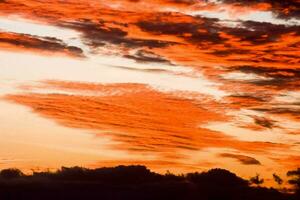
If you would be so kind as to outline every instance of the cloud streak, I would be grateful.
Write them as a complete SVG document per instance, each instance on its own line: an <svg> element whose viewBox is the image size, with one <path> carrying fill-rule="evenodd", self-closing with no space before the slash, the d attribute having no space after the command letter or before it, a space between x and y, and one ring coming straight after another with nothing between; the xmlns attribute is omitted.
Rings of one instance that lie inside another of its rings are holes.
<svg viewBox="0 0 300 200"><path fill-rule="evenodd" d="M20 34L8 32L0 32L0 49L2 49L12 51L27 51L42 52L50 54L63 54L75 57L84 57L83 52L80 48L72 46L69 46L58 39L50 37L39 37L26 34Z"/></svg>
<svg viewBox="0 0 300 200"><path fill-rule="evenodd" d="M107 0L99 1L91 0L67 1L53 0L45 1L23 0L0 0L0 16L4 18L14 16L61 30L66 30L77 33L68 35L67 33L38 36L32 25L26 30L0 30L0 50L36 54L41 54L46 60L49 55L66 55L70 61L75 58L85 58L83 62L76 63L76 73L63 69L58 73L48 66L49 76L39 76L35 79L42 82L40 87L29 86L24 93L24 84L21 92L7 96L6 100L29 107L41 116L55 121L63 126L89 130L99 137L108 137L120 144L114 147L129 152L151 153L167 158L167 163L183 163L182 160L173 159L172 155L184 152L200 152L208 148L237 150L242 154L220 154L219 159L234 159L245 165L259 165L260 161L244 155L254 154L266 157L279 151L295 154L299 145L295 142L300 129L299 121L300 51L299 0L279 1L264 0L254 1L232 0L205 1L169 0L151 0L147 1L135 0ZM84 67L97 71L104 70L102 75L87 73L90 77L80 77ZM208 128L210 123L231 125L219 131ZM54 76L66 73L66 78ZM95 83L81 83L90 79ZM296 163L298 159L291 159L290 163ZM55 81L44 81L49 77ZM105 84L117 81L119 84Z"/></svg>
<svg viewBox="0 0 300 200"><path fill-rule="evenodd" d="M81 83L57 82L49 82L51 87L56 87L67 90L88 90L98 92L99 96L89 96L54 94L38 94L10 95L6 97L7 100L30 107L36 112L46 117L54 120L65 126L76 128L91 129L99 136L111 137L116 141L121 142L121 145L116 148L120 149L134 151L156 152L168 157L169 153L180 152L181 150L196 151L205 148L231 148L247 152L254 152L259 153L274 149L289 148L285 145L272 143L239 141L230 136L203 128L199 128L199 125L207 123L211 121L222 121L227 120L227 116L220 113L208 110L206 104L196 101L177 97L172 94L158 92L144 85L136 84L124 84L98 85ZM211 107L218 106L216 102Z"/></svg>
<svg viewBox="0 0 300 200"><path fill-rule="evenodd" d="M223 154L219 154L220 157L231 158L235 159L241 163L245 165L261 165L260 161L259 161L256 159L252 157L243 155L235 154L225 153L221 153Z"/></svg>

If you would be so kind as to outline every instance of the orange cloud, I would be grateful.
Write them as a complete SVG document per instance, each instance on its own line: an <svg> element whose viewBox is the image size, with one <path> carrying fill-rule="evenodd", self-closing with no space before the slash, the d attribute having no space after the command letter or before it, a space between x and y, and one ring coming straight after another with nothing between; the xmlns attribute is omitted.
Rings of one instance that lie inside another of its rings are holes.
<svg viewBox="0 0 300 200"><path fill-rule="evenodd" d="M122 144L117 146L118 149L133 151L158 152L168 157L178 151L183 150L196 151L205 148L231 148L249 152L263 152L269 149L275 149L288 148L288 145L259 142L251 142L239 141L232 137L200 127L201 125L213 121L223 121L229 118L223 114L207 109L206 103L201 104L201 102L179 98L171 93L162 93L154 90L144 85L136 84L124 84L98 85L81 83L55 82L49 82L53 86L70 90L84 90L97 91L99 96L89 96L54 94L45 94L11 95L7 96L6 99L30 107L36 112L46 117L54 120L65 126L76 128L91 129L100 137L104 136L112 138ZM215 102L210 102L210 104L218 104Z"/></svg>
<svg viewBox="0 0 300 200"><path fill-rule="evenodd" d="M272 159L280 164L285 168L290 169L294 169L298 167L299 167L300 163L300 156L294 155L290 155L292 156L287 156L282 158L278 158L274 157L270 159Z"/></svg>
<svg viewBox="0 0 300 200"><path fill-rule="evenodd" d="M256 0L252 1L242 0L219 0L219 2L221 2L226 5L226 4L233 5L239 7L244 7L249 6L257 10L267 10L271 11L279 17L282 18L291 18L296 17L294 18L299 18L300 12L300 8L299 10L300 5L300 1L298 0L281 1L265 0Z"/></svg>
<svg viewBox="0 0 300 200"><path fill-rule="evenodd" d="M235 121L237 116L227 116L228 110L232 111L249 110L261 113L265 117L248 116L254 120L250 123L239 123L241 127L257 131L279 128L296 135L299 131L295 130L291 131L279 126L277 120L272 120L272 116L288 118L289 122L299 121L299 102L287 103L273 100L280 95L284 95L289 91L299 91L300 81L300 31L298 25L281 25L264 22L235 20L230 23L221 19L192 15L192 11L220 12L224 9L236 14L258 11L272 11L279 19L299 18L299 1L290 1L286 3L268 0L258 1L220 0L218 4L210 1L162 0L141 1L137 0L114 0L110 1L82 0L77 1L71 0L62 1L58 0L41 1L27 0L6 0L0 2L0 16L16 15L50 25L74 30L80 33L80 39L91 53L87 57L105 53L112 49L117 55L140 62L154 63L169 67L176 65L191 67L204 74L206 78L220 84L218 88L230 94L219 101L201 96L206 101L192 100L183 97L188 93L179 94L158 92L148 86L136 84L118 84L106 85L49 81L46 85L45 90L55 88L64 91L75 91L102 94L93 96L46 94L33 94L13 95L6 97L11 101L30 107L36 112L43 116L54 120L65 126L76 128L90 129L100 137L105 136L112 138L120 143L116 148L134 152L156 152L168 158L173 162L172 155L180 151L195 151L205 148L232 148L243 152L262 153L271 149L288 149L290 145L261 142L245 142L221 133L200 127L208 122L225 121ZM59 54L82 57L83 53L79 48L66 45L59 39L4 32L0 34L0 49L15 51L30 51L34 53ZM235 74L242 74L242 79ZM201 94L192 94L197 97Z"/></svg>
<svg viewBox="0 0 300 200"><path fill-rule="evenodd" d="M0 32L0 49L4 50L15 51L33 51L37 53L52 54L64 54L69 56L78 57L83 57L83 52L80 48L72 46L69 46L65 44L61 41L55 38L39 37L24 34L20 34L5 32Z"/></svg>
<svg viewBox="0 0 300 200"><path fill-rule="evenodd" d="M220 1L224 3L216 6L213 2L197 1L178 1L166 0L138 1L92 1L66 1L62 2L57 0L38 2L30 0L22 1L8 0L0 4L0 14L16 14L50 24L76 30L82 33L82 38L87 45L94 50L100 47L114 45L114 48L119 49L120 54L128 57L130 49L137 49L151 52L157 55L164 57L168 60L182 64L194 66L198 68L203 65L215 66L220 64L225 67L247 65L271 68L299 68L298 44L300 40L298 26L289 27L267 23L246 21L242 22L236 21L242 25L235 27L227 27L220 24L221 20L196 16L189 16L182 13L164 11L158 8L169 8L174 7L180 9L188 8L201 10L212 9L216 10L225 5L238 6L242 9L244 1ZM259 10L272 9L279 5L271 1L246 3ZM132 9L137 7L140 9Z"/></svg>

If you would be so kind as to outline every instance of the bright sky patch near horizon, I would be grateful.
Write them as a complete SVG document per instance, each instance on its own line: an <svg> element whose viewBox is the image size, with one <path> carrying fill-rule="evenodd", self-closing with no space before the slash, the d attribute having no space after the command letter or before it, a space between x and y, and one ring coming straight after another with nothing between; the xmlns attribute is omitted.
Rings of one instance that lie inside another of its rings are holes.
<svg viewBox="0 0 300 200"><path fill-rule="evenodd" d="M300 30L300 1L294 0L284 3L268 0L261 1L225 0L212 1L180 0L150 0L146 1L114 0L106 1L84 0L46 0L42 1L24 0L0 0L0 120L0 168L17 167L25 170L34 169L56 168L62 165L96 167L124 164L143 164L158 172L172 171L178 173L219 167L228 169L246 178L259 173L267 178L267 184L271 184L272 173L276 172L283 176L288 171L300 165Z"/></svg>

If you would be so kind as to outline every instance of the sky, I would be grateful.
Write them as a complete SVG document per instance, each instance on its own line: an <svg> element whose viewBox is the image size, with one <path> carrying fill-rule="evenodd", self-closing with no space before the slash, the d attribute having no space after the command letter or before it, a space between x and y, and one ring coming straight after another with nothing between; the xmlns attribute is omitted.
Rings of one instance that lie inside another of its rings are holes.
<svg viewBox="0 0 300 200"><path fill-rule="evenodd" d="M300 0L277 1L258 0L92 0L0 0L0 168L17 167L26 170L53 169L63 166L78 166L93 167L138 164L145 165L154 171L181 173L205 170L218 167L228 169L247 179L259 172L270 185L273 172L284 177L285 173L300 166Z"/></svg>

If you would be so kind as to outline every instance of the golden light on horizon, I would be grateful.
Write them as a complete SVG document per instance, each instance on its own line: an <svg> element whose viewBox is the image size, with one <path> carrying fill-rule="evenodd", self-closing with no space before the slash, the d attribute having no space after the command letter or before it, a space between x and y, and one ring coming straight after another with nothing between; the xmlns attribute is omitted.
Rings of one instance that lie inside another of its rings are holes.
<svg viewBox="0 0 300 200"><path fill-rule="evenodd" d="M33 168L57 168L63 165L70 166L74 165L95 167L123 164L143 164L160 173L169 170L177 173L204 170L217 167L229 169L246 178L259 173L268 178L266 184L271 185L272 172L283 176L287 171L300 166L300 56L300 17L294 7L285 7L280 4L254 2L244 6L242 1L186 1L164 0L134 1L127 0L99 1L93 0L79 1L69 0L63 1L5 0L0 2L0 137L0 168L17 167L26 170Z"/></svg>

